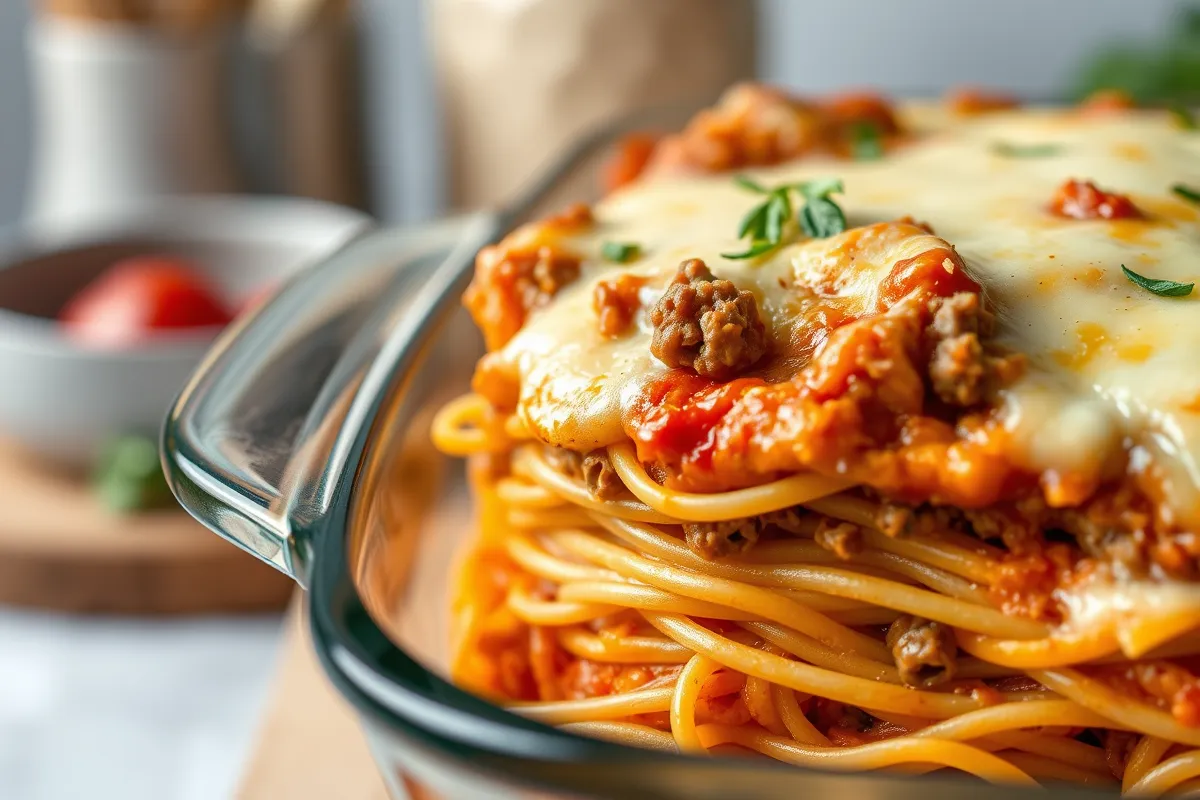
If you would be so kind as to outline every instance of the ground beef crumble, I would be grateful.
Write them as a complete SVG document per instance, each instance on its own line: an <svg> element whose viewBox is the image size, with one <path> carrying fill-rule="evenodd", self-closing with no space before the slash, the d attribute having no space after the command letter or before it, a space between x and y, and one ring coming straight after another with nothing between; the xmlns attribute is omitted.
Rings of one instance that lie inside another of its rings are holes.
<svg viewBox="0 0 1200 800"><path fill-rule="evenodd" d="M927 505L915 507L884 501L879 505L874 522L875 527L891 538L898 538L909 535L927 535L950 530L958 531L966 527L962 512L956 508Z"/></svg>
<svg viewBox="0 0 1200 800"><path fill-rule="evenodd" d="M801 506L796 506L765 513L760 517L763 527L773 527L794 535L802 535L814 531L817 524L818 515L808 511Z"/></svg>
<svg viewBox="0 0 1200 800"><path fill-rule="evenodd" d="M991 587L992 600L1006 613L1053 621L1061 618L1062 612L1056 590L1097 578L1125 580L1167 580L1194 581L1200 578L1200 537L1188 530L1178 530L1156 514L1153 502L1130 480L1113 486L1104 486L1077 508L1053 508L1035 492L1019 501L997 503L982 509L965 509L927 504L912 506L867 494L880 502L871 525L886 535L933 537L946 533L970 536L1000 549Z"/></svg>
<svg viewBox="0 0 1200 800"><path fill-rule="evenodd" d="M613 278L598 281L593 290L593 309L597 315L599 331L604 338L617 338L629 329L640 306L639 292L646 282L646 278L626 273Z"/></svg>
<svg viewBox="0 0 1200 800"><path fill-rule="evenodd" d="M966 408L980 404L993 389L1012 380L1020 370L1023 359L1015 355L995 355L987 352L982 341L992 334L994 318L983 306L979 295L971 292L961 292L933 302L933 320L926 330L926 345L931 351L928 372L931 389L938 398L949 405Z"/></svg>
<svg viewBox="0 0 1200 800"><path fill-rule="evenodd" d="M886 636L886 643L891 651L902 680L908 686L929 688L952 680L956 670L957 645L950 627L941 623L910 615L902 615L889 626Z"/></svg>
<svg viewBox="0 0 1200 800"><path fill-rule="evenodd" d="M542 451L544 460L556 470L571 478L582 479L583 474L582 467L583 454L565 448L553 446L545 446Z"/></svg>
<svg viewBox="0 0 1200 800"><path fill-rule="evenodd" d="M642 156L644 145L622 146L609 172L618 179L608 181L609 186L623 185L628 178L646 172L716 172L744 167L776 164L815 153L830 153L843 158L855 157L856 134L865 128L876 133L885 152L905 139L903 127L891 105L877 94L852 92L819 99L804 99L767 85L742 82L728 89L714 106L699 111L681 132L655 141L652 152Z"/></svg>
<svg viewBox="0 0 1200 800"><path fill-rule="evenodd" d="M604 448L600 448L585 454L559 447L547 446L542 450L545 461L556 470L574 479L583 481L590 495L596 499L607 500L622 496L625 492L624 485L612 464Z"/></svg>
<svg viewBox="0 0 1200 800"><path fill-rule="evenodd" d="M691 369L698 375L717 380L726 380L756 363L767 351L767 334L753 294L737 288L731 281L717 279L702 260L690 259L681 264L671 284L650 312L650 322L655 327L650 351L667 366Z"/></svg>
<svg viewBox="0 0 1200 800"><path fill-rule="evenodd" d="M818 524L814 537L815 542L822 547L834 553L839 559L848 560L859 553L862 548L862 532L858 526L848 522L823 517Z"/></svg>
<svg viewBox="0 0 1200 800"><path fill-rule="evenodd" d="M583 457L580 466L584 482L589 492L594 498L604 500L615 499L625 493L625 486L612 464L605 449L601 448L593 451Z"/></svg>
<svg viewBox="0 0 1200 800"><path fill-rule="evenodd" d="M580 272L581 258L563 246L561 237L579 233L595 223L588 205L576 203L560 213L516 230L498 244L481 249L476 257L474 278L463 294L463 302L483 334L488 350L499 349L521 329L529 312L546 305L563 287L577 279Z"/></svg>
<svg viewBox="0 0 1200 800"><path fill-rule="evenodd" d="M750 548L758 541L761 528L760 518L743 518L718 522L689 522L683 524L686 544L691 550L705 559L712 560L744 552Z"/></svg>
<svg viewBox="0 0 1200 800"><path fill-rule="evenodd" d="M766 513L758 516L719 522L690 522L683 525L687 545L693 552L709 560L725 557L746 551L764 537L781 533L795 535L818 535L824 523L830 528L830 549L836 546L842 548L842 552L850 553L853 548L850 537L844 538L833 529L838 527L837 523L798 506Z"/></svg>
<svg viewBox="0 0 1200 800"><path fill-rule="evenodd" d="M495 350L507 343L522 327L530 310L546 306L562 287L574 281L580 273L580 259L549 244L531 248L506 249L499 245L482 249L477 257L475 276L463 295L463 302L483 333L489 350Z"/></svg>

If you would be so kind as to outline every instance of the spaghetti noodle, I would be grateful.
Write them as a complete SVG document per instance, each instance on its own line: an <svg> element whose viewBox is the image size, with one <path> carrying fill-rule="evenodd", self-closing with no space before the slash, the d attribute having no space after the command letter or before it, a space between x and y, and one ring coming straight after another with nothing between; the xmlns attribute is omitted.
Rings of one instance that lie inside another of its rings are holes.
<svg viewBox="0 0 1200 800"><path fill-rule="evenodd" d="M522 340L525 319L546 320L586 260L555 251L591 219L578 212L524 230L484 254L468 302L493 346L476 373L476 392L447 405L434 422L433 440L446 453L469 457L481 528L457 573L453 679L535 721L633 746L694 754L744 752L820 769L922 774L943 769L1010 784L1068 781L1150 796L1200 787L1200 683L1190 666L1200 662L1200 594L1181 566L1195 555L1161 492L1138 482L1115 485L1082 460L1037 473L997 420L998 395L1021 371L984 338L979 291L953 247L909 222L851 230L817 260L793 251L788 276L882 258L892 271L873 278L869 306L829 305L772 323L806 345L763 367L758 340L718 342L750 377L709 379L709 354L661 350L675 332L661 303L640 333L604 331L602 355L582 355L578 302ZM724 330L750 330L757 322L743 295L687 261L668 288L677 314L698 280L695 297L726 297ZM1120 563L1117 541L1137 524L1151 567L1136 575ZM835 296L857 278L834 275L809 294ZM651 347L668 372L634 349ZM655 380L608 384L646 373ZM962 383L986 373L987 387ZM635 307L610 318L639 318Z"/></svg>

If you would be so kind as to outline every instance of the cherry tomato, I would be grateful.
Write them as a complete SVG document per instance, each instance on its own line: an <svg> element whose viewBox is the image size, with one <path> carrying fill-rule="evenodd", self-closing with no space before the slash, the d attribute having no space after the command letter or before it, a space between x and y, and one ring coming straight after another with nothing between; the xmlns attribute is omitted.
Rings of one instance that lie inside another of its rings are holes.
<svg viewBox="0 0 1200 800"><path fill-rule="evenodd" d="M75 295L60 312L59 318L70 335L89 344L111 346L127 345L152 338L155 331L223 326L233 319L230 310L194 264L176 256L155 255L130 258L114 265Z"/></svg>

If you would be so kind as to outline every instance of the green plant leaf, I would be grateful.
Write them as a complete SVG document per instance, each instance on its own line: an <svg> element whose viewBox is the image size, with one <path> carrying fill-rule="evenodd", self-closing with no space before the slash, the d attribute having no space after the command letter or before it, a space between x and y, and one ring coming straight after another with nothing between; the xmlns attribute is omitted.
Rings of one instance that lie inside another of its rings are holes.
<svg viewBox="0 0 1200 800"><path fill-rule="evenodd" d="M1200 190L1189 187L1181 183L1176 183L1171 188L1173 193L1193 203L1200 204Z"/></svg>
<svg viewBox="0 0 1200 800"><path fill-rule="evenodd" d="M791 215L791 205L786 190L773 192L767 205L765 231L762 238L776 245L781 242L784 224Z"/></svg>
<svg viewBox="0 0 1200 800"><path fill-rule="evenodd" d="M765 237L767 211L770 204L770 199L752 207L742 219L739 224L737 236L742 239L748 236L754 239L760 239Z"/></svg>
<svg viewBox="0 0 1200 800"><path fill-rule="evenodd" d="M817 179L799 184L796 187L805 198L827 198L830 194L839 193L844 193L844 186L841 179L831 178L826 178L822 179Z"/></svg>
<svg viewBox="0 0 1200 800"><path fill-rule="evenodd" d="M1183 283L1167 280L1148 278L1130 270L1125 265L1121 265L1122 271L1127 279L1136 285L1156 295L1164 297L1180 297L1189 295L1193 291L1194 283Z"/></svg>
<svg viewBox="0 0 1200 800"><path fill-rule="evenodd" d="M855 123L851 131L851 146L854 159L860 161L877 160L883 157L884 153L882 138L877 126L868 122Z"/></svg>
<svg viewBox="0 0 1200 800"><path fill-rule="evenodd" d="M601 254L604 259L611 262L624 264L634 260L640 257L641 251L640 246L635 243L624 243L612 241L607 241L602 244L601 250Z"/></svg>
<svg viewBox="0 0 1200 800"><path fill-rule="evenodd" d="M771 191L749 177L744 175L738 175L733 178L735 183L741 187L750 191L762 194L767 194Z"/></svg>
<svg viewBox="0 0 1200 800"><path fill-rule="evenodd" d="M843 232L846 228L846 219L843 211L837 204L825 196L809 197L799 216L800 224L806 235L816 238L826 238Z"/></svg>
<svg viewBox="0 0 1200 800"><path fill-rule="evenodd" d="M1187 130L1195 130L1199 127L1195 118L1191 110L1187 107L1179 103L1174 103L1168 107L1168 110L1180 128Z"/></svg>
<svg viewBox="0 0 1200 800"><path fill-rule="evenodd" d="M739 253L721 253L722 257L732 260L743 260L753 258L763 254L777 247L779 243L762 240L753 241L750 247L746 251Z"/></svg>

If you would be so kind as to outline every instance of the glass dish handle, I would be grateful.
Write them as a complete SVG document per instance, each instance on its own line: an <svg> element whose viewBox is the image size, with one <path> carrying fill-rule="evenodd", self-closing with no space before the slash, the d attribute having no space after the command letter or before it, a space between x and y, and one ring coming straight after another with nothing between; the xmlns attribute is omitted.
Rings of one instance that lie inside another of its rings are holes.
<svg viewBox="0 0 1200 800"><path fill-rule="evenodd" d="M475 252L498 235L504 224L497 214L483 212L441 221L422 228L371 229L289 282L268 304L223 334L180 395L167 418L163 433L163 465L172 489L182 506L209 528L305 584L309 549L303 532L329 510L332 490L348 464L353 442L370 420L369 406L418 340L446 313L448 294L462 292Z"/></svg>

